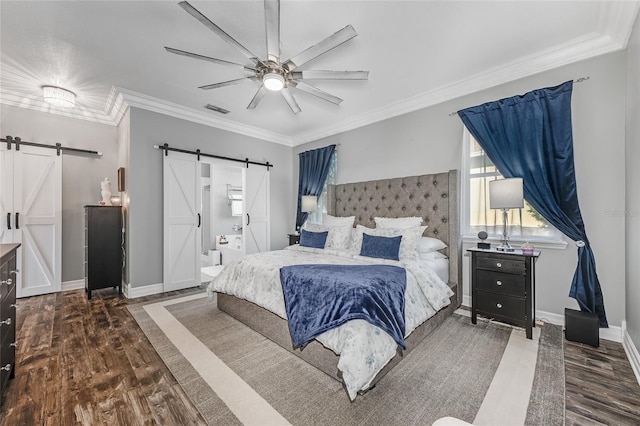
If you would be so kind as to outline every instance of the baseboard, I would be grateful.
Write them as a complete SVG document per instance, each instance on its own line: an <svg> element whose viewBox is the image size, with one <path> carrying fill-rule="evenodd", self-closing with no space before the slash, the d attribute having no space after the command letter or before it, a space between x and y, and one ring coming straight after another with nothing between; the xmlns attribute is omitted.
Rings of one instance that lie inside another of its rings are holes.
<svg viewBox="0 0 640 426"><path fill-rule="evenodd" d="M609 328L600 328L599 335L601 339L622 343L623 341L623 331L621 327L617 326L609 326ZM539 310L536 310L536 319L548 322L552 324L564 326L564 314L557 314ZM463 300L462 305L469 307L471 307L471 297L463 294Z"/></svg>
<svg viewBox="0 0 640 426"><path fill-rule="evenodd" d="M134 287L130 284L126 284L124 287L125 290L124 293L127 298L135 298L147 296L162 293L164 292L164 287L163 283L157 283L159 284L154 284L143 286Z"/></svg>
<svg viewBox="0 0 640 426"><path fill-rule="evenodd" d="M79 280L75 280L63 282L61 284L61 291L69 291L73 290L84 289L85 285L85 281L86 280L83 279Z"/></svg>
<svg viewBox="0 0 640 426"><path fill-rule="evenodd" d="M632 369L639 384L640 384L640 354L638 350L627 331L626 326L626 321L624 321L622 325L623 335L623 341L622 343L626 353L628 359L629 359Z"/></svg>

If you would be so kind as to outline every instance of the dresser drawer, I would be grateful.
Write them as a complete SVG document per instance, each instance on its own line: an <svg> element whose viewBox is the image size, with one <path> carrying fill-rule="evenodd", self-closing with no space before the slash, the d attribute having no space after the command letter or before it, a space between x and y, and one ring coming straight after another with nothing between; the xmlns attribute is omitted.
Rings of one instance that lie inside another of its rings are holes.
<svg viewBox="0 0 640 426"><path fill-rule="evenodd" d="M526 305L525 299L516 297L493 293L482 291L476 291L476 302L477 310L489 316L504 317L520 321L524 321L526 318L526 313L525 309Z"/></svg>
<svg viewBox="0 0 640 426"><path fill-rule="evenodd" d="M484 257L478 256L476 260L476 269L483 269L492 271L524 275L526 270L524 261L516 259L504 259L493 257Z"/></svg>
<svg viewBox="0 0 640 426"><path fill-rule="evenodd" d="M476 275L476 288L479 290L483 290L501 294L510 295L521 297L525 297L525 276L506 273L497 272L482 270L477 270Z"/></svg>

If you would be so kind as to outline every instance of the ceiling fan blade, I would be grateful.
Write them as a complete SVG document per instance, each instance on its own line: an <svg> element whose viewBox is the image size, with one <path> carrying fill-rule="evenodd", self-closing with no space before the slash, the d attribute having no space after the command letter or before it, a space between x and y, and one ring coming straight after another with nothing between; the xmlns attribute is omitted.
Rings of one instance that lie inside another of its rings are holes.
<svg viewBox="0 0 640 426"><path fill-rule="evenodd" d="M303 82L297 81L291 81L290 84L300 90L332 103L338 105L344 100L340 98L323 91L313 86Z"/></svg>
<svg viewBox="0 0 640 426"><path fill-rule="evenodd" d="M289 88L283 88L280 92L294 114L301 112L301 110L290 91Z"/></svg>
<svg viewBox="0 0 640 426"><path fill-rule="evenodd" d="M237 49L255 64L261 63L260 59L232 37L219 27L186 1L181 1L178 5L208 28L215 33L229 44Z"/></svg>
<svg viewBox="0 0 640 426"><path fill-rule="evenodd" d="M222 65L231 66L236 68L240 68L246 71L251 71L255 72L255 69L244 65L232 62L210 57L189 52L165 46L166 51L172 53L179 55L211 62Z"/></svg>
<svg viewBox="0 0 640 426"><path fill-rule="evenodd" d="M264 96L266 92L266 89L262 84L247 107L247 109L255 109Z"/></svg>
<svg viewBox="0 0 640 426"><path fill-rule="evenodd" d="M246 77L227 81L223 82L206 85L202 86L199 86L200 89L208 90L218 88L234 85L244 83L250 81L254 81L258 79L254 76L248 76L250 77Z"/></svg>
<svg viewBox="0 0 640 426"><path fill-rule="evenodd" d="M347 26L316 44L310 47L286 61L285 64L290 71L319 56L331 50L357 36L355 29L350 25Z"/></svg>
<svg viewBox="0 0 640 426"><path fill-rule="evenodd" d="M280 0L264 0L265 14L265 20L266 36L268 60L272 61L279 64L280 56Z"/></svg>
<svg viewBox="0 0 640 426"><path fill-rule="evenodd" d="M312 79L335 80L368 80L369 71L342 71L320 70L306 70L304 71L295 71L291 73L292 78L299 80L303 79L307 80Z"/></svg>

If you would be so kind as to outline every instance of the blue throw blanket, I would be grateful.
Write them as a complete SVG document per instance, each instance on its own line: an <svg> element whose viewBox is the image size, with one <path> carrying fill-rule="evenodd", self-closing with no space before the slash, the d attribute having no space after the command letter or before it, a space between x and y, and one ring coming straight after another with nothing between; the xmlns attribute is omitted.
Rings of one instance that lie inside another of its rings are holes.
<svg viewBox="0 0 640 426"><path fill-rule="evenodd" d="M337 327L350 320L361 319L379 327L393 337L399 346L406 350L404 339L405 327L405 304L406 272L403 268L387 265L325 265L313 264L282 267L280 273L290 332L294 346L304 348L308 342L327 330Z"/></svg>

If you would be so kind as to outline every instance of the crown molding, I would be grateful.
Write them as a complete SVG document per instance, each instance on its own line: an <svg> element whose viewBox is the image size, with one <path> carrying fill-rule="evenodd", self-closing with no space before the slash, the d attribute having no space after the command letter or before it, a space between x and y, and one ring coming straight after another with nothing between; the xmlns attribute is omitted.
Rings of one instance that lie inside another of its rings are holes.
<svg viewBox="0 0 640 426"><path fill-rule="evenodd" d="M117 95L109 97L113 99L114 121L117 115L121 117L124 113L122 107L118 107L119 98L122 98L122 103L130 107L136 107L205 125L275 143L292 146L292 138L288 136L273 132L253 126L245 125L234 121L212 116L203 112L167 101L121 88L115 88Z"/></svg>
<svg viewBox="0 0 640 426"><path fill-rule="evenodd" d="M424 92L344 121L339 122L332 126L294 136L293 140L294 146L299 145L344 132L448 101L473 93L576 62L623 49L620 45L612 40L610 36L592 33L561 45L541 52L535 55L525 56L499 67L492 68L468 78Z"/></svg>
<svg viewBox="0 0 640 426"><path fill-rule="evenodd" d="M0 89L0 104L2 104L34 110L62 116L94 122L113 126L115 125L110 115L101 112L80 107L68 108L55 107L45 102L43 98L30 95L26 95L16 92L4 89Z"/></svg>
<svg viewBox="0 0 640 426"><path fill-rule="evenodd" d="M629 39L631 35L636 18L640 9L640 1L617 1L613 2L603 2L600 7L598 28L600 33L609 35L613 42L618 44L621 49L626 49Z"/></svg>

